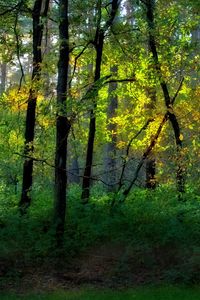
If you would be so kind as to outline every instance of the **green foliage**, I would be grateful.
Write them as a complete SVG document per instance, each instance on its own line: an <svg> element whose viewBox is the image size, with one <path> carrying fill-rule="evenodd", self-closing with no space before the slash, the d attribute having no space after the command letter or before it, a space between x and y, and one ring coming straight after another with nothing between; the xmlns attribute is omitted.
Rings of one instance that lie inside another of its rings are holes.
<svg viewBox="0 0 200 300"><path fill-rule="evenodd" d="M176 193L171 189L164 187L152 192L141 189L137 189L131 193L124 204L117 204L112 212L110 208L112 195L105 194L101 197L98 187L93 192L90 203L86 205L80 204L80 188L74 184L68 192L68 212L66 218L66 228L64 244L65 260L70 261L72 257L78 257L82 252L94 247L108 244L113 245L121 245L124 249L124 255L119 257L116 269L112 271L114 277L122 278L132 272L130 260L134 254L135 260L133 266L143 265L152 269L152 282L156 268L161 268L165 280L171 282L199 282L199 273L200 263L199 259L200 243L200 203L197 195L189 190L185 197L189 200L183 203L177 201ZM6 199L1 194L0 211L0 239L1 243L0 258L9 262L10 266L17 263L30 264L34 261L37 262L54 261L58 254L56 249L54 228L52 226L52 195L49 190L45 192L43 188L33 191L33 203L27 215L23 218L19 216L17 209L17 196L8 193Z"/></svg>
<svg viewBox="0 0 200 300"><path fill-rule="evenodd" d="M1 295L1 300L17 300L22 299L27 300L25 299L32 300L62 300L66 299L71 300L91 300L95 298L97 300L133 300L131 299L144 300L146 299L153 300L157 299L162 300L189 300L187 299L195 300L199 299L200 292L198 288L192 288L179 287L168 286L162 287L139 288L115 291L113 290L92 290L82 289L74 291L62 291L62 290L48 294L44 293L23 295L5 294Z"/></svg>

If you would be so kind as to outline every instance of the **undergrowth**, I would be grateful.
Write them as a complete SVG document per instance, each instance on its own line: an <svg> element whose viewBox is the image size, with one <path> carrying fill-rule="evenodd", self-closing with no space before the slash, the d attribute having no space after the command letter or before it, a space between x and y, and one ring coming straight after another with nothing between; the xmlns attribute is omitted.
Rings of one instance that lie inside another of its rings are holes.
<svg viewBox="0 0 200 300"><path fill-rule="evenodd" d="M89 204L83 206L80 202L80 189L76 186L72 186L68 193L68 197L64 249L68 261L82 252L96 245L107 243L120 244L126 246L126 253L119 263L125 266L125 272L127 272L126 263L130 264L129 257L130 253L134 252L135 258L153 270L154 265L158 264L165 269L164 279L170 282L198 282L200 267L200 196L189 188L185 196L184 202L178 201L176 193L171 188L161 187L154 191L149 191L142 189L135 189L122 205L117 203L111 211L111 203L113 195L109 195L105 193L100 194L98 189L94 190ZM51 225L53 210L53 197L49 191L39 190L33 191L33 202L26 217L20 217L18 213L18 195L7 194L7 199L2 197L0 204L0 261L6 261L11 267L19 263L28 264L32 262L53 261L57 254L55 247L54 230Z"/></svg>

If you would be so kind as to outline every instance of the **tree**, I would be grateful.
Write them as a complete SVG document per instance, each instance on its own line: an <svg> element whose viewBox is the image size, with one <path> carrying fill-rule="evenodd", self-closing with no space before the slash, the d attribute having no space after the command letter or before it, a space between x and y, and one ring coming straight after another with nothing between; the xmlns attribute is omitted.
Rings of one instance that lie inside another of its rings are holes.
<svg viewBox="0 0 200 300"><path fill-rule="evenodd" d="M6 62L2 62L0 67L1 69L1 74L0 78L1 78L0 90L0 94L3 94L1 93L5 92L6 86L6 80L7 70L7 66Z"/></svg>
<svg viewBox="0 0 200 300"><path fill-rule="evenodd" d="M20 210L23 215L29 206L31 202L31 198L30 194L32 186L33 178L33 159L32 157L34 149L34 136L35 126L36 110L36 106L38 90L38 85L41 78L42 48L41 50L43 36L44 24L42 19L47 17L48 10L49 4L49 0L35 0L35 1L32 13L33 27L33 57L31 86L28 99L26 119L25 138L24 154L25 158L23 168L23 177L21 198L19 204Z"/></svg>
<svg viewBox="0 0 200 300"><path fill-rule="evenodd" d="M68 9L68 0L59 0L59 38L60 44L59 53L58 70L57 93L57 104L56 127L56 139L55 162L55 190L54 213L54 221L56 232L57 241L58 245L62 245L63 239L65 219L66 209L66 195L67 173L66 163L67 157L67 142L71 126L71 122L67 115L67 101L66 101L68 90L68 80L69 58L69 32Z"/></svg>
<svg viewBox="0 0 200 300"><path fill-rule="evenodd" d="M66 194L60 191L66 190L65 182L68 174L75 175L68 178L79 183L79 179L83 177L82 190L82 202L87 204L90 194L91 183L99 181L111 187L115 183L126 191L130 185L155 188L155 158L156 160L156 181L168 183L177 182L178 188L182 194L185 177L193 174L192 167L188 164L189 170L186 175L184 169L189 159L191 164L198 160L198 99L199 95L198 80L199 71L198 62L199 58L198 49L199 24L197 15L198 7L194 0L187 1L186 7L183 0L171 0L165 5L165 1L111 1L104 0L94 1L69 1L68 19L70 24L68 32L69 44L63 43L62 64L59 60L59 83L62 76L67 83L67 89L60 82L57 87L57 104L55 95L57 76L57 64L60 42L58 35L58 3L52 3L51 11L45 18L44 11L45 1L22 1L10 0L10 8L6 1L0 1L1 12L0 33L1 42L0 49L1 64L7 63L7 83L5 89L3 75L1 82L5 91L0 97L6 111L2 110L2 125L1 130L2 152L9 148L2 144L8 140L11 146L11 137L18 134L21 140L18 147L10 147L9 156L13 158L16 151L24 160L23 196L20 205L22 212L30 205L33 176L33 163L35 175L35 188L46 186L41 180L44 173L48 183L52 183L52 166L55 170L56 182L55 211L55 225L59 219L64 223L64 217L59 215L66 200ZM14 130L9 134L3 124L6 118L16 124L19 130ZM27 104L26 135L24 149L20 146L23 142L21 136ZM56 157L54 164L54 144L55 136L54 117L57 113L57 136ZM67 163L60 168L58 160L65 161L64 148L69 153ZM38 22L37 30L30 30L31 16ZM36 3L42 7L38 18L33 13ZM30 61L33 35L34 39L34 64ZM63 77L61 68L68 68L68 76ZM21 181L20 170L16 168L15 173ZM42 29L42 47L38 36ZM20 79L23 70L26 81ZM53 33L50 44L49 32ZM86 152L86 160L81 154ZM34 4L33 10L28 6ZM19 89L18 80L22 83ZM3 159L6 164L9 159ZM107 168L105 173L105 160ZM6 24L2 19L6 18Z"/></svg>
<svg viewBox="0 0 200 300"><path fill-rule="evenodd" d="M95 70L94 80L94 84L97 84L101 77L101 69L103 49L105 36L107 30L111 27L118 10L119 4L119 0L111 0L113 1L107 5L111 5L111 9L109 15L109 17L104 26L101 25L102 21L102 1L98 0L97 5L97 23L95 37L93 42L95 49L96 53ZM93 152L95 136L96 126L96 116L95 116L97 105L97 100L93 98L93 107L90 112L90 118L89 131L87 149L86 160L83 178L82 187L82 193L81 198L83 203L87 203L89 199L90 191L90 181L93 159Z"/></svg>
<svg viewBox="0 0 200 300"><path fill-rule="evenodd" d="M169 90L161 69L161 65L159 60L156 42L154 34L155 27L154 14L155 1L153 0L148 0L145 2L146 8L146 14L149 31L149 49L150 49L155 66L155 70L156 70L160 85L163 92L164 99L167 111L167 116L172 126L174 133L176 144L178 156L178 160L177 175L176 173L178 191L182 194L185 190L185 182L184 175L185 171L182 165L182 159L181 150L183 146L182 145L181 133L179 123L177 118L173 109L173 101L169 94Z"/></svg>
<svg viewBox="0 0 200 300"><path fill-rule="evenodd" d="M108 125L107 127L109 135L109 140L106 144L105 159L105 172L104 177L105 177L104 181L107 185L107 190L110 191L115 191L117 186L117 125L115 121L112 119L116 116L116 112L118 105L118 98L116 92L117 86L117 82L110 82L109 84L109 88L108 92L109 94L108 98L107 119ZM111 74L114 74L116 78L118 68L116 64L114 66L110 68Z"/></svg>

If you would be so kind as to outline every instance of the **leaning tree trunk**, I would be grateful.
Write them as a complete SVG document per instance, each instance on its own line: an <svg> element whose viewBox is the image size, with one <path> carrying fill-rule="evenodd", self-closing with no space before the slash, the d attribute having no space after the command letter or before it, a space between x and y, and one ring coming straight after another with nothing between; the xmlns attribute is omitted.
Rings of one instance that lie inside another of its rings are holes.
<svg viewBox="0 0 200 300"><path fill-rule="evenodd" d="M59 53L58 72L57 93L57 107L56 130L56 140L55 163L55 191L54 214L54 226L55 224L57 242L58 246L62 245L63 240L65 220L66 210L66 196L67 174L67 144L68 136L70 131L71 123L67 116L67 106L66 99L68 91L68 79L69 57L69 37L68 4L68 0L59 0L59 16L60 16L59 33L60 46Z"/></svg>
<svg viewBox="0 0 200 300"><path fill-rule="evenodd" d="M41 78L41 73L42 53L41 49L43 33L44 25L43 27L42 17L47 17L48 10L49 4L49 0L36 0L34 6L32 14L33 24L33 55L32 86L29 93L27 111L26 117L25 134L25 140L24 153L25 159L23 167L23 177L22 188L21 199L19 203L19 207L22 214L24 214L30 205L31 201L30 191L31 192L33 177L33 160L32 156L34 148L33 146L34 140L35 123L36 113L36 108L38 84Z"/></svg>
<svg viewBox="0 0 200 300"><path fill-rule="evenodd" d="M155 37L155 22L154 18L155 0L146 0L145 4L147 9L146 11L147 21L149 29L149 46L154 62L155 67L163 94L167 111L168 118L172 126L174 133L176 143L177 153L178 158L177 161L177 170L176 174L177 184L177 188L180 195L184 192L185 188L185 172L182 161L182 146L183 148L181 137L181 133L179 123L177 118L173 109L173 104L172 100L170 96L168 87L164 77L162 73L161 66L159 61L156 42Z"/></svg>

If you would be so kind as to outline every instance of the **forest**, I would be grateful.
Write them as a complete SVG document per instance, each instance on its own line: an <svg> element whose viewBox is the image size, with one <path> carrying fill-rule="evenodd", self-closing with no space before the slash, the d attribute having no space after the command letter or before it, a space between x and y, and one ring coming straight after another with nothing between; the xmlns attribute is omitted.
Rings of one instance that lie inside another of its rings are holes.
<svg viewBox="0 0 200 300"><path fill-rule="evenodd" d="M200 282L200 103L200 0L0 0L0 291L15 292L67 289L88 286L96 289L123 288L157 285L175 285L197 286ZM173 299L200 299L199 289L196 294L188 296L174 294ZM109 294L95 299L119 299ZM83 296L71 299L93 299L96 295ZM122 295L120 299L133 299L128 291L126 296ZM67 299L54 294L54 299ZM151 299L172 299L157 297Z"/></svg>

